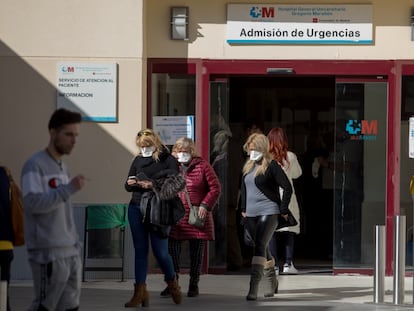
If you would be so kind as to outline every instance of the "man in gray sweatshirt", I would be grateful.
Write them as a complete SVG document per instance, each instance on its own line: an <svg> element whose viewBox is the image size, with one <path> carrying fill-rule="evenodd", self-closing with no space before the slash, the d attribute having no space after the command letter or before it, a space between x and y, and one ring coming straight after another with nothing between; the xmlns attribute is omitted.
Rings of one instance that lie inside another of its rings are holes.
<svg viewBox="0 0 414 311"><path fill-rule="evenodd" d="M63 155L70 154L76 142L80 130L81 117L79 113L63 109L57 109L52 115L48 124L50 139L47 148L36 153L27 160L22 171L22 187L25 218L25 239L34 282L35 297L28 311L76 311L79 307L82 269L81 246L74 221L72 205L70 197L84 187L85 179L81 174L70 179L67 167L62 161Z"/></svg>

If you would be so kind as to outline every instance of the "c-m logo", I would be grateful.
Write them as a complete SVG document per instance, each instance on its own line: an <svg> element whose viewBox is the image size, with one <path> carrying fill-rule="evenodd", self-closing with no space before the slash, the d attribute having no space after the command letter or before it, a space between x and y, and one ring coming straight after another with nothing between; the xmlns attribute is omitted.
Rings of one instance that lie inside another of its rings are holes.
<svg viewBox="0 0 414 311"><path fill-rule="evenodd" d="M74 67L70 66L62 66L62 72L67 73L73 73L75 71Z"/></svg>
<svg viewBox="0 0 414 311"><path fill-rule="evenodd" d="M274 7L261 7L253 6L250 10L250 16L254 18L274 18L275 14L275 12Z"/></svg>
<svg viewBox="0 0 414 311"><path fill-rule="evenodd" d="M351 135L351 140L376 140L376 139L378 132L378 121L376 120L348 120L346 124L346 132Z"/></svg>

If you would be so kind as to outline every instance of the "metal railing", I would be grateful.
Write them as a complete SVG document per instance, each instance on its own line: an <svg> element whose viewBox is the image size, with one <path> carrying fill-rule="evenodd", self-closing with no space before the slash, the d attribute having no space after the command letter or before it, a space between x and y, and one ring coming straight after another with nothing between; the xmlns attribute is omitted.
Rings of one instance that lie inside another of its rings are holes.
<svg viewBox="0 0 414 311"><path fill-rule="evenodd" d="M394 221L394 267L393 290L393 304L404 304L404 288L405 266L406 244L405 232L406 234L406 216L395 216Z"/></svg>
<svg viewBox="0 0 414 311"><path fill-rule="evenodd" d="M394 270L393 279L393 304L399 305L404 304L405 284L406 239L406 216L400 216L395 216L394 221L394 261L393 272ZM374 303L384 303L385 287L385 265L386 241L385 226L381 225L377 225L375 228L375 256L374 279Z"/></svg>
<svg viewBox="0 0 414 311"><path fill-rule="evenodd" d="M385 291L385 269L386 247L386 234L384 225L377 225L375 228L375 256L374 279L374 303L384 303Z"/></svg>

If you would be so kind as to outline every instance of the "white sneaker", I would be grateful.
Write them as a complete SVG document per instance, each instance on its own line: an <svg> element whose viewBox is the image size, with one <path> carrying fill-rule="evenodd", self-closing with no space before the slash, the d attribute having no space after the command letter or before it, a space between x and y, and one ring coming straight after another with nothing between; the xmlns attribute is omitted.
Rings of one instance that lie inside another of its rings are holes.
<svg viewBox="0 0 414 311"><path fill-rule="evenodd" d="M290 264L292 265L284 264L283 269L283 274L291 274L293 275L298 274L298 270L294 267L293 263Z"/></svg>

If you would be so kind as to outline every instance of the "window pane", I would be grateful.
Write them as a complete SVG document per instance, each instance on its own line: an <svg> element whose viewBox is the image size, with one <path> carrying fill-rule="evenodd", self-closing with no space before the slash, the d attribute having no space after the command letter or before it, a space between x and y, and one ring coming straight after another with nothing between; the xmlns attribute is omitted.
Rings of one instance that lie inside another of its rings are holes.
<svg viewBox="0 0 414 311"><path fill-rule="evenodd" d="M372 266L374 259L374 250L373 231L376 225L381 225L385 223L385 212L386 136L387 95L387 83L337 83L336 108L335 145L330 155L333 164L334 212L334 267L365 267Z"/></svg>
<svg viewBox="0 0 414 311"><path fill-rule="evenodd" d="M195 75L179 74L168 74L164 73L162 74L152 74L152 92L151 96L152 110L152 116L174 116L195 115Z"/></svg>

